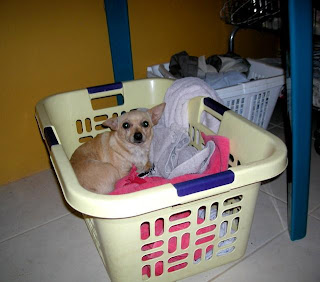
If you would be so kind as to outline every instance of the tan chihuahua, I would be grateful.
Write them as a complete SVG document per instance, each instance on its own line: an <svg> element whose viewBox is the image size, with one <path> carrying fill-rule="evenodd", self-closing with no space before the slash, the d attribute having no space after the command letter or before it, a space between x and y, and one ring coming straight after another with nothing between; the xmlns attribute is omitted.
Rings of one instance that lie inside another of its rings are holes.
<svg viewBox="0 0 320 282"><path fill-rule="evenodd" d="M107 119L102 125L110 127L111 131L100 134L91 140L78 147L73 154L70 161L81 185L88 190L102 194L107 194L113 191L116 181L128 174L134 164L137 168L137 172L140 173L146 172L151 169L151 165L149 161L149 154L150 146L153 135L153 131L152 127L157 124L162 114L165 107L165 102L146 111L140 110L135 110L124 114L118 117Z"/></svg>

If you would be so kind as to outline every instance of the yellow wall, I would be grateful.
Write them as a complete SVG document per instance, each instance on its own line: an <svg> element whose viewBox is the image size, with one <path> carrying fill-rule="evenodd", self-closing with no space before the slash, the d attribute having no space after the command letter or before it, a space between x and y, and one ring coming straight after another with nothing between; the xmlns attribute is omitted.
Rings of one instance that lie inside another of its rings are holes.
<svg viewBox="0 0 320 282"><path fill-rule="evenodd" d="M0 73L1 91L1 135L0 152L1 156L0 175L0 184L21 178L50 167L47 153L39 132L34 116L35 104L42 98L52 94L113 82L113 74L103 0L58 0L54 1L44 0L12 0L10 1L0 1L0 49L1 69ZM227 39L232 28L219 19L220 1L204 0L128 0L130 27L135 78L144 78L147 66L169 61L174 53L185 50L191 55L199 56L204 55L220 54L227 51ZM274 55L277 49L277 42L273 36L253 31L240 31L236 37L235 51L244 56L261 57Z"/></svg>
<svg viewBox="0 0 320 282"><path fill-rule="evenodd" d="M198 56L204 55L209 56L215 54L223 54L227 52L229 35L233 28L220 19L219 14L223 1L211 0L156 0L152 1L144 0L128 0L131 39L135 79L145 77L146 73L146 67L151 65L168 62L173 54L185 50L191 55ZM241 30L236 34L235 41L235 52L242 56L255 58L260 57L274 56L278 48L278 44L274 35L250 30Z"/></svg>
<svg viewBox="0 0 320 282"><path fill-rule="evenodd" d="M41 138L34 115L36 103L42 98L52 94L110 82L113 82L113 75L105 15L103 1L73 0L58 0L54 1L42 0L12 0L8 1L0 1L0 43L1 69L0 73L1 97L0 109L1 115L1 134L0 153L1 157L0 170L0 184L20 178L50 167L46 150Z"/></svg>

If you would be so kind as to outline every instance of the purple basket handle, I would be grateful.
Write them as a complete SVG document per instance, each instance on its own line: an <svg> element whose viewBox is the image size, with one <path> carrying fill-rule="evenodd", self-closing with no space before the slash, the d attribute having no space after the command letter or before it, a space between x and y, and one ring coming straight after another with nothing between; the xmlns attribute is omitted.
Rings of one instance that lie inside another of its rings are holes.
<svg viewBox="0 0 320 282"><path fill-rule="evenodd" d="M233 182L235 177L233 171L229 170L206 176L196 179L183 182L172 185L176 188L178 196L180 197L207 190L225 185L229 184Z"/></svg>
<svg viewBox="0 0 320 282"><path fill-rule="evenodd" d="M123 87L123 86L122 82L118 82L116 83L108 84L97 86L87 88L87 90L89 94L93 94L101 92L109 91L118 89L122 89Z"/></svg>
<svg viewBox="0 0 320 282"><path fill-rule="evenodd" d="M222 115L227 111L230 110L230 109L216 101L208 97L207 97L203 100L205 105L218 113Z"/></svg>
<svg viewBox="0 0 320 282"><path fill-rule="evenodd" d="M52 127L45 127L44 130L44 135L45 141L49 150L51 151L51 147L54 145L58 145L59 143L53 130Z"/></svg>

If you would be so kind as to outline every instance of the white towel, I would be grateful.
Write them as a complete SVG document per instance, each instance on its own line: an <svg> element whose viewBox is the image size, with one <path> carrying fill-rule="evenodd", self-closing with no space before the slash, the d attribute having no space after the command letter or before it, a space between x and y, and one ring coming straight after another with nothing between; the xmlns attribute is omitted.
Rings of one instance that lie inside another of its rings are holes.
<svg viewBox="0 0 320 282"><path fill-rule="evenodd" d="M189 125L188 110L188 103L190 99L200 96L209 97L221 103L223 103L221 99L218 96L215 90L209 87L207 83L202 80L198 78L193 77L189 77L176 80L168 89L165 96L166 107L158 124L166 127L170 127L173 122L181 126L185 129L188 129ZM220 123L217 119L208 114L209 115L202 115L203 119L201 122L215 132L217 132L219 127Z"/></svg>
<svg viewBox="0 0 320 282"><path fill-rule="evenodd" d="M212 155L215 149L215 144L211 141L208 142L204 148L200 151L189 145L190 139L186 131L176 124L172 124L169 128L157 125L152 141L150 149L150 160L154 167L148 176L158 176L169 179L187 174L193 174L202 173L206 170Z"/></svg>

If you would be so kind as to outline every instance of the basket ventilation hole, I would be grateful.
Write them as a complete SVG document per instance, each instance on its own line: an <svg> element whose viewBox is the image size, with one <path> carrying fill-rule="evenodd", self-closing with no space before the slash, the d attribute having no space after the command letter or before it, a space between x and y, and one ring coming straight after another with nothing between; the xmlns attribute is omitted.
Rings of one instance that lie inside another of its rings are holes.
<svg viewBox="0 0 320 282"><path fill-rule="evenodd" d="M151 253L143 256L142 259L142 261L146 261L151 260L155 258L157 258L163 255L164 252L162 251L158 251Z"/></svg>
<svg viewBox="0 0 320 282"><path fill-rule="evenodd" d="M198 211L197 224L201 224L205 221L206 215L206 208L207 207L203 206L199 208Z"/></svg>
<svg viewBox="0 0 320 282"><path fill-rule="evenodd" d="M218 203L214 203L211 205L210 212L210 219L211 221L216 219L217 218L218 210Z"/></svg>
<svg viewBox="0 0 320 282"><path fill-rule="evenodd" d="M146 280L151 277L151 269L150 265L144 265L142 268L142 276L143 280Z"/></svg>
<svg viewBox="0 0 320 282"><path fill-rule="evenodd" d="M155 265L155 276L161 276L163 273L163 261L158 261Z"/></svg>
<svg viewBox="0 0 320 282"><path fill-rule="evenodd" d="M104 130L106 128L101 124L95 126L95 130L100 131L100 130Z"/></svg>
<svg viewBox="0 0 320 282"><path fill-rule="evenodd" d="M199 130L196 130L195 133L195 140L194 140L196 144L199 144L200 142L200 135Z"/></svg>
<svg viewBox="0 0 320 282"><path fill-rule="evenodd" d="M195 244L198 245L200 245L211 241L214 240L215 236L216 235L210 235L208 236L207 236L203 238L198 239Z"/></svg>
<svg viewBox="0 0 320 282"><path fill-rule="evenodd" d="M241 206L237 206L237 207L229 209L224 211L222 215L224 217L232 215L237 213L240 212L241 208Z"/></svg>
<svg viewBox="0 0 320 282"><path fill-rule="evenodd" d="M86 130L87 132L91 132L92 130L91 122L90 118L86 118L85 120L85 124Z"/></svg>
<svg viewBox="0 0 320 282"><path fill-rule="evenodd" d="M232 238L227 239L219 242L218 247L220 248L231 244L235 242L237 238L236 237L232 237Z"/></svg>
<svg viewBox="0 0 320 282"><path fill-rule="evenodd" d="M94 119L95 122L105 122L103 121L107 120L108 116L106 115L101 115L99 116L95 116ZM97 124L95 127L95 130L99 131L100 130L104 130L106 127L101 124Z"/></svg>
<svg viewBox="0 0 320 282"><path fill-rule="evenodd" d="M185 254L182 254L172 257L168 259L168 263L173 263L187 258L188 257L188 253L183 253Z"/></svg>
<svg viewBox="0 0 320 282"><path fill-rule="evenodd" d="M174 221L189 217L191 213L191 212L192 211L189 210L185 211L171 215L169 218L169 221Z"/></svg>
<svg viewBox="0 0 320 282"><path fill-rule="evenodd" d="M94 119L95 122L102 122L108 119L108 116L106 115L98 115L100 116L95 116Z"/></svg>
<svg viewBox="0 0 320 282"><path fill-rule="evenodd" d="M169 273L172 272L185 268L188 264L189 263L186 262L170 267L168 270Z"/></svg>
<svg viewBox="0 0 320 282"><path fill-rule="evenodd" d="M231 205L239 202L243 199L243 196L241 195L236 196L231 198L226 199L223 204L225 206Z"/></svg>
<svg viewBox="0 0 320 282"><path fill-rule="evenodd" d="M201 228L196 231L196 235L200 235L213 231L216 227L216 225L214 224L212 225L210 225L206 227Z"/></svg>
<svg viewBox="0 0 320 282"><path fill-rule="evenodd" d="M242 164L241 163L238 159L237 164L238 166Z"/></svg>
<svg viewBox="0 0 320 282"><path fill-rule="evenodd" d="M227 239L220 242L219 242L218 246L219 248L227 246L234 243L235 242L237 238L236 237L232 237L232 238ZM229 247L219 251L217 254L217 256L221 256L230 254L235 248L235 246L230 246L232 247Z"/></svg>
<svg viewBox="0 0 320 282"><path fill-rule="evenodd" d="M225 236L227 233L228 225L228 221L225 221L221 223L220 227L220 231L219 236L220 238Z"/></svg>
<svg viewBox="0 0 320 282"><path fill-rule="evenodd" d="M91 103L93 110L98 110L113 107L121 105L125 104L124 103L123 98L124 98L122 94L117 94L115 95L109 96L91 99Z"/></svg>
<svg viewBox="0 0 320 282"><path fill-rule="evenodd" d="M233 163L234 162L234 158L232 154L229 155L229 160Z"/></svg>
<svg viewBox="0 0 320 282"><path fill-rule="evenodd" d="M237 232L239 228L239 223L240 219L241 218L237 217L233 219L231 227L231 234L233 234Z"/></svg>
<svg viewBox="0 0 320 282"><path fill-rule="evenodd" d="M194 255L194 261L193 259L194 264L197 264L201 262L202 250L203 249L198 248L200 249L195 250Z"/></svg>
<svg viewBox="0 0 320 282"><path fill-rule="evenodd" d="M143 245L141 248L142 251L146 251L160 247L164 244L164 241L160 240L158 241Z"/></svg>
<svg viewBox="0 0 320 282"><path fill-rule="evenodd" d="M188 222L184 222L176 225L174 225L169 228L169 232L174 232L179 231L185 229L186 229L192 224L189 221Z"/></svg>
<svg viewBox="0 0 320 282"><path fill-rule="evenodd" d="M171 237L168 242L168 252L171 253L175 252L177 248L177 237L173 236L175 237Z"/></svg>
<svg viewBox="0 0 320 282"><path fill-rule="evenodd" d="M210 260L213 256L213 245L209 245L206 249L205 260Z"/></svg>
<svg viewBox="0 0 320 282"><path fill-rule="evenodd" d="M190 241L190 233L184 233L181 238L181 249L185 250L186 249L189 247Z"/></svg>
<svg viewBox="0 0 320 282"><path fill-rule="evenodd" d="M193 142L195 138L195 128L192 126L190 126L190 137Z"/></svg>
<svg viewBox="0 0 320 282"><path fill-rule="evenodd" d="M83 132L82 120L81 122L81 120L77 120L76 123L77 133L80 134Z"/></svg>
<svg viewBox="0 0 320 282"><path fill-rule="evenodd" d="M87 136L79 138L79 142L81 143L85 143L92 139L94 137L92 136Z"/></svg>
<svg viewBox="0 0 320 282"><path fill-rule="evenodd" d="M156 220L155 223L155 235L158 236L162 235L164 231L164 219L162 218L160 218Z"/></svg>
<svg viewBox="0 0 320 282"><path fill-rule="evenodd" d="M145 222L141 224L140 229L140 236L142 240L145 240L149 238L150 236L150 224L149 222Z"/></svg>
<svg viewBox="0 0 320 282"><path fill-rule="evenodd" d="M232 253L235 248L234 246L227 248L222 250L217 253L217 256L222 256L227 255L231 253Z"/></svg>

